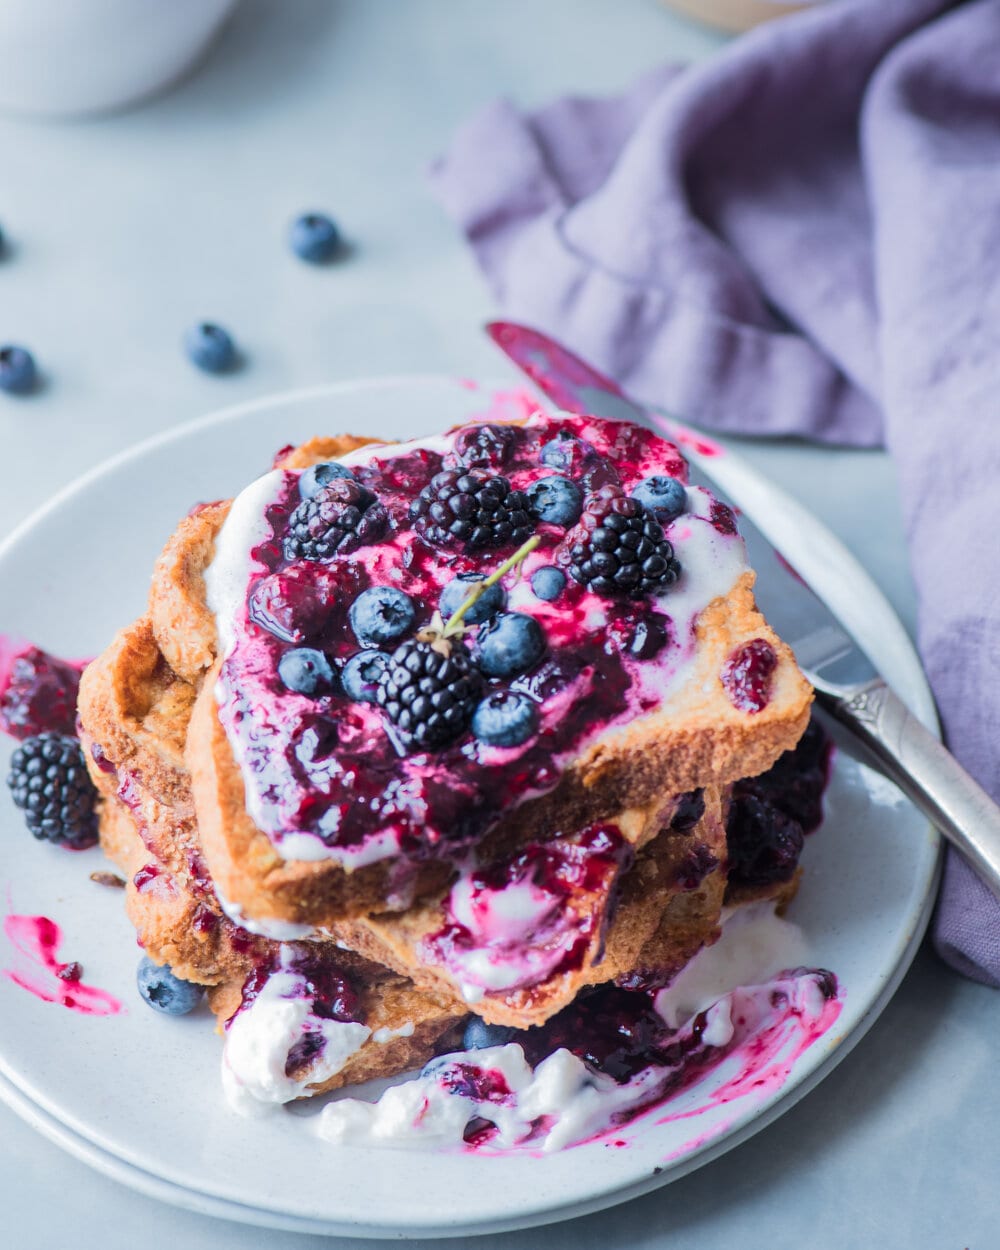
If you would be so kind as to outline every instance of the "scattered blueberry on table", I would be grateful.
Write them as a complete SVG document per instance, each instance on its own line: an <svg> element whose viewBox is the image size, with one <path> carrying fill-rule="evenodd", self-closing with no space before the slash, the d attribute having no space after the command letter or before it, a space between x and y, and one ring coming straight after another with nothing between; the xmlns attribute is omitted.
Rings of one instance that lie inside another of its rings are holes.
<svg viewBox="0 0 1000 1250"><path fill-rule="evenodd" d="M326 214L317 212L308 212L300 215L293 220L289 229L289 242L292 250L300 259L313 264L322 264L334 258L341 246L341 235L335 222Z"/></svg>
<svg viewBox="0 0 1000 1250"><path fill-rule="evenodd" d="M12 344L0 345L0 389L8 394L23 395L34 389L37 381L37 368L32 354L25 348Z"/></svg>
<svg viewBox="0 0 1000 1250"><path fill-rule="evenodd" d="M220 373L232 370L237 362L237 355L234 343L230 335L222 326L209 322L200 322L189 328L184 337L184 346L186 354L193 364L203 371L211 373Z"/></svg>
<svg viewBox="0 0 1000 1250"><path fill-rule="evenodd" d="M166 1015L186 1015L198 1006L204 993L203 987L181 979L174 974L168 965L157 965L148 957L142 957L137 970L137 985L142 998L152 1008Z"/></svg>

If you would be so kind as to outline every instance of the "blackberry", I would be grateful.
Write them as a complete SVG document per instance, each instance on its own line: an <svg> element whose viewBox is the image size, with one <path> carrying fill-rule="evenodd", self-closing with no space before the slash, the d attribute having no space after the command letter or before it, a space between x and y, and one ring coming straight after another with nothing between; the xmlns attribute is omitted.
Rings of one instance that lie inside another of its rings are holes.
<svg viewBox="0 0 1000 1250"><path fill-rule="evenodd" d="M446 470L435 475L411 504L409 516L415 530L429 544L446 547L463 542L467 548L495 548L523 543L535 529L535 521L528 509L528 500L523 491L512 490L508 478L475 470Z"/></svg>
<svg viewBox="0 0 1000 1250"><path fill-rule="evenodd" d="M313 561L331 560L337 553L345 553L381 538L388 526L388 515L384 506L372 492L351 478L335 478L309 498L303 500L291 514L284 542L284 553L287 560L303 559Z"/></svg>
<svg viewBox="0 0 1000 1250"><path fill-rule="evenodd" d="M15 804L24 811L27 826L34 837L80 850L97 843L96 792L88 774L79 742L75 737L54 733L45 733L25 740L13 753L10 772L7 779Z"/></svg>
<svg viewBox="0 0 1000 1250"><path fill-rule="evenodd" d="M407 746L413 749L437 749L458 737L468 726L482 690L482 676L461 644L449 644L447 655L428 642L408 639L393 653L379 679L376 700L400 731Z"/></svg>
<svg viewBox="0 0 1000 1250"><path fill-rule="evenodd" d="M618 486L604 486L587 499L580 522L568 535L566 561L574 579L599 595L639 598L652 591L665 589L676 582L681 570L671 545L654 515L639 500L625 495Z"/></svg>

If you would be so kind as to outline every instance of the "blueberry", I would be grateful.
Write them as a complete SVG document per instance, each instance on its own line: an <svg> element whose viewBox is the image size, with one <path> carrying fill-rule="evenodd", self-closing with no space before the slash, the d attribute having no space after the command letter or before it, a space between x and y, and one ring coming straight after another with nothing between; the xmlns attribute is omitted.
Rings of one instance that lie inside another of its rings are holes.
<svg viewBox="0 0 1000 1250"><path fill-rule="evenodd" d="M412 628L415 617L414 603L407 594L393 587L371 587L360 594L351 607L349 614L352 629L362 646L377 646L399 639Z"/></svg>
<svg viewBox="0 0 1000 1250"><path fill-rule="evenodd" d="M309 695L328 693L334 684L334 675L331 665L323 652L310 648L297 648L284 653L278 663L278 673L282 682L287 689L294 692Z"/></svg>
<svg viewBox="0 0 1000 1250"><path fill-rule="evenodd" d="M234 343L228 332L218 325L208 322L199 322L188 330L184 337L184 348L191 362L204 371L214 373L226 372L234 368L237 359Z"/></svg>
<svg viewBox="0 0 1000 1250"><path fill-rule="evenodd" d="M354 478L354 474L344 465L335 461L317 463L302 471L299 480L299 494L302 499L309 499L314 497L320 489L327 485L336 478Z"/></svg>
<svg viewBox="0 0 1000 1250"><path fill-rule="evenodd" d="M538 714L536 705L523 695L504 690L494 690L476 706L471 725L474 736L487 745L502 747L512 747L522 745L538 731Z"/></svg>
<svg viewBox="0 0 1000 1250"><path fill-rule="evenodd" d="M660 475L655 475L643 479L632 492L632 496L652 511L662 526L669 524L686 509L686 491L684 485L676 478Z"/></svg>
<svg viewBox="0 0 1000 1250"><path fill-rule="evenodd" d="M544 601L552 601L558 598L566 586L566 576L562 571L553 566L543 566L533 573L530 580L532 590L537 597Z"/></svg>
<svg viewBox="0 0 1000 1250"><path fill-rule="evenodd" d="M531 485L527 491L530 511L541 521L565 527L572 526L579 519L582 510L583 492L577 484L566 477L555 475L540 479Z"/></svg>
<svg viewBox="0 0 1000 1250"><path fill-rule="evenodd" d="M148 957L143 957L137 969L137 981L139 992L148 1005L162 1013L170 1015L183 1015L192 1011L200 1002L204 992L204 987L183 980L175 976L168 965L158 966Z"/></svg>
<svg viewBox="0 0 1000 1250"><path fill-rule="evenodd" d="M334 257L341 245L340 232L332 219L324 213L312 212L300 215L292 221L289 230L289 243L294 253L303 260L316 264L328 261Z"/></svg>
<svg viewBox="0 0 1000 1250"><path fill-rule="evenodd" d="M446 622L462 605L476 583L482 580L482 575L473 572L461 574L443 587L439 601L439 611ZM463 619L467 624L482 624L506 606L506 592L498 582L486 589L478 600L466 613Z"/></svg>
<svg viewBox="0 0 1000 1250"><path fill-rule="evenodd" d="M345 664L341 674L341 681L345 694L355 702L372 703L376 702L376 690L381 676L388 662L388 656L383 652L373 649L365 649L352 656Z"/></svg>
<svg viewBox="0 0 1000 1250"><path fill-rule="evenodd" d="M531 617L520 613L513 612L500 615L482 627L478 635L479 666L486 675L492 677L507 677L524 672L535 664L544 652L546 647L545 636L538 622Z"/></svg>
<svg viewBox="0 0 1000 1250"><path fill-rule="evenodd" d="M37 380L37 372L34 358L28 350L16 345L9 344L0 347L0 389L11 394L26 394L33 389Z"/></svg>
<svg viewBox="0 0 1000 1250"><path fill-rule="evenodd" d="M516 1037L518 1030L508 1026L489 1024L474 1015L465 1028L462 1039L462 1050L469 1050L484 1049L507 1044Z"/></svg>
<svg viewBox="0 0 1000 1250"><path fill-rule="evenodd" d="M596 452L590 444L566 432L543 445L539 454L540 462L549 467L566 471L578 471L596 456Z"/></svg>

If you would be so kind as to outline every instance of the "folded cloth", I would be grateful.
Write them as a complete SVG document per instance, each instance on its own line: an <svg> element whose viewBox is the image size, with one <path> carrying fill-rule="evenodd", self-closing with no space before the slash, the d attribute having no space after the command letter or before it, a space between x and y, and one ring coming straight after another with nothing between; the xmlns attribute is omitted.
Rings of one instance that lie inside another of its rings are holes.
<svg viewBox="0 0 1000 1250"><path fill-rule="evenodd" d="M465 232L506 314L551 333L616 378L634 395L720 432L798 436L858 446L888 445L896 462L919 602L919 644L951 750L995 798L1000 798L1000 574L1000 416L1000 4L995 0L832 0L827 6L762 27L697 67L655 71L618 99L565 99L531 115L498 101L468 123L431 173L436 193ZM939 951L974 979L1000 986L1000 904L954 852L949 856L934 928Z"/></svg>

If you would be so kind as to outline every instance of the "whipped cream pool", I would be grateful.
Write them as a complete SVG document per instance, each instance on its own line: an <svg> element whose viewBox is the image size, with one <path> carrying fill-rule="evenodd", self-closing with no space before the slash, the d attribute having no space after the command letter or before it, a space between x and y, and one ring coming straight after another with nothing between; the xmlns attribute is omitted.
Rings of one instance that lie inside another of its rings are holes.
<svg viewBox="0 0 1000 1250"><path fill-rule="evenodd" d="M299 1120L303 1129L329 1142L360 1147L397 1149L507 1151L520 1148L550 1152L621 1129L622 1123L649 1109L664 1110L664 1100L705 1079L704 1108L780 1087L796 1058L829 1029L839 1015L840 1004L831 974L802 967L809 954L801 929L776 915L770 903L738 908L724 918L722 937L714 946L703 949L655 1000L655 1012L670 1044L622 1081L593 1068L563 1046L533 1062L520 1042L438 1056L416 1077L393 1084L373 1101L335 1095L317 1116ZM273 974L253 1003L235 1017L227 1032L222 1079L231 1106L243 1115L273 1110L339 1070L369 1036L377 1043L406 1030L370 1032L362 1025L313 1019L294 973L284 968ZM286 1075L289 1056L308 1030L322 1030L325 1044L313 1066L296 1078ZM713 1083L709 1075L735 1064L739 1076Z"/></svg>
<svg viewBox="0 0 1000 1250"><path fill-rule="evenodd" d="M224 665L216 690L221 720L244 780L248 813L286 860L335 860L351 870L398 856L417 844L447 847L451 838L473 842L505 809L550 789L590 739L662 706L687 679L694 656L696 620L711 601L730 592L747 567L745 551L730 514L702 488L687 487L686 511L664 529L683 570L675 585L636 604L601 597L572 582L554 603L541 600L531 591L531 574L555 560L566 530L539 522L542 545L527 557L519 575L506 578L507 610L532 615L542 628L546 641L555 676L529 692L539 707L539 735L522 746L506 749L464 739L443 751L401 758L379 708L334 697L316 727L316 700L281 689L274 676L280 644L321 646L338 663L359 647L345 620L318 642L310 635L320 604L348 603L363 585L395 585L415 596L429 619L443 584L464 569L485 575L503 554L433 552L410 530L405 511L420 485L454 454L454 433L400 444L364 446L342 458L385 501L395 528L382 540L318 565L275 563L283 518L297 501L297 473L276 469L238 495L216 543L215 558L206 573L207 601L215 616ZM686 476L686 467L674 446L637 427L574 417L555 418L536 414L517 433L531 445L511 467L500 467L517 490L558 471L537 462L537 446L566 428L599 448L626 491L651 472ZM670 640L647 659L625 654L631 611L661 623ZM329 806L305 828L302 784ZM567 654L576 666L570 674L558 672ZM307 781L287 784L290 772L305 773ZM267 627L262 629L259 601L266 600ZM405 478L415 464L420 472L414 482ZM288 761L281 776L273 759ZM518 779L516 787L503 785L505 776Z"/></svg>

